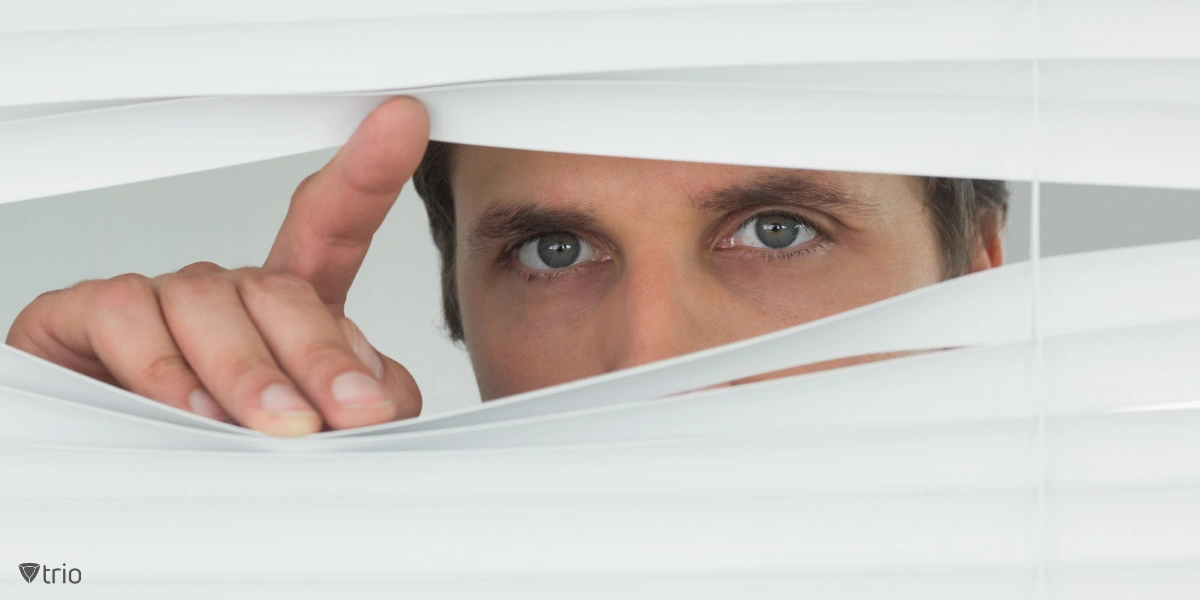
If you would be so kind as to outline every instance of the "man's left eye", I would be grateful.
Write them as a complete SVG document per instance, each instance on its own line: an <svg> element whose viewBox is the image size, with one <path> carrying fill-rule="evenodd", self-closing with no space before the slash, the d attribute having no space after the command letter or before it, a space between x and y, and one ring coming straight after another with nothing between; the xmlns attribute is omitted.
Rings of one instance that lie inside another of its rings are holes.
<svg viewBox="0 0 1200 600"><path fill-rule="evenodd" d="M810 226L798 218L787 214L763 214L751 218L745 222L733 236L733 241L738 245L762 248L777 249L783 249L798 246L816 237L816 231Z"/></svg>
<svg viewBox="0 0 1200 600"><path fill-rule="evenodd" d="M522 245L516 252L518 260L525 266L534 270L541 271L561 269L585 262L597 260L597 253L594 247L576 235L568 232L555 232L542 235Z"/></svg>

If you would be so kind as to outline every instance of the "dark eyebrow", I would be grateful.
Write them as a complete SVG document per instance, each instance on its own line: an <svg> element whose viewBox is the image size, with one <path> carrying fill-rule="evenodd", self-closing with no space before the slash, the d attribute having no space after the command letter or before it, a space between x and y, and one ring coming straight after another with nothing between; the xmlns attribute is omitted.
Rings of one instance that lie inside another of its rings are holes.
<svg viewBox="0 0 1200 600"><path fill-rule="evenodd" d="M592 212L570 209L553 209L543 207L530 203L493 206L485 211L477 220L469 233L467 243L473 258L477 258L486 252L491 241L523 238L558 231L575 231L594 228L598 220Z"/></svg>
<svg viewBox="0 0 1200 600"><path fill-rule="evenodd" d="M791 205L829 212L847 212L869 215L878 208L877 203L868 199L855 197L840 189L822 183L814 178L795 171L780 171L756 177L746 182L727 187L708 194L694 203L695 208L711 212L729 212L744 208L766 205Z"/></svg>

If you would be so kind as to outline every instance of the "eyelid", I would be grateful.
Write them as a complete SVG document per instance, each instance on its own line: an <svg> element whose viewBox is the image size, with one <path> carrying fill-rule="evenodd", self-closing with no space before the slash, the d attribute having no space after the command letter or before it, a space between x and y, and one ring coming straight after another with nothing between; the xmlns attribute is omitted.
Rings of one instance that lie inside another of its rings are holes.
<svg viewBox="0 0 1200 600"><path fill-rule="evenodd" d="M497 259L496 263L505 263L510 261L520 249L530 242L534 241L551 232L542 232L540 233L528 235L518 238L514 241L506 243L503 247L500 254Z"/></svg>
<svg viewBox="0 0 1200 600"><path fill-rule="evenodd" d="M718 229L719 235L716 240L716 247L724 249L731 248L740 248L745 246L731 243L737 232L754 220L766 216L784 216L795 219L805 226L811 228L815 234L813 239L804 244L811 244L818 241L823 242L832 240L826 228L818 224L811 218L807 217L796 210L780 207L763 206L749 209L745 211L738 211L747 216L733 220L732 228L728 223L737 213L730 215ZM780 249L776 250L755 248L769 252L780 252L789 249Z"/></svg>
<svg viewBox="0 0 1200 600"><path fill-rule="evenodd" d="M608 243L603 237L568 229L554 229L523 236L505 246L497 262L514 275L523 278L528 284L537 281L546 281L562 277L569 277L585 272L593 267L613 260L613 254ZM577 237L584 243L590 245L595 256L593 259L561 268L541 270L532 268L523 264L518 255L521 249L544 236L559 232L568 233Z"/></svg>
<svg viewBox="0 0 1200 600"><path fill-rule="evenodd" d="M496 260L497 263L503 263L510 262L517 252L527 244L549 234L561 232L568 233L576 236L586 243L592 246L601 256L610 257L613 252L610 245L603 237L587 232L566 228L562 229L549 229L526 235L521 236L512 241L505 244Z"/></svg>

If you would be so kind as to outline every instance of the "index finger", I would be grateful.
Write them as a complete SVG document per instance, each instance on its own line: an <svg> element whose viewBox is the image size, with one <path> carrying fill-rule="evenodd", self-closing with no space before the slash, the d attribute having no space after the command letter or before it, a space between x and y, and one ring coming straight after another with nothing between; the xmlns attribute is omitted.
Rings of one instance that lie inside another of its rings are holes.
<svg viewBox="0 0 1200 600"><path fill-rule="evenodd" d="M352 136L327 165L301 183L294 194L287 214L264 264L265 268L283 270L302 277L315 287L323 302L337 315L341 316L348 291L366 254L373 236L383 221L405 183L412 175L423 157L429 136L429 119L424 107L414 98L400 97L386 101L367 116Z"/></svg>

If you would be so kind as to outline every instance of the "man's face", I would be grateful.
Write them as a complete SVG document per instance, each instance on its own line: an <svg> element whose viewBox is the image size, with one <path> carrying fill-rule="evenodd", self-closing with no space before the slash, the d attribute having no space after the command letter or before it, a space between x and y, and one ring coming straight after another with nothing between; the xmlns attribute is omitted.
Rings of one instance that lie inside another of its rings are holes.
<svg viewBox="0 0 1200 600"><path fill-rule="evenodd" d="M939 281L941 270L939 248L920 179L906 177L641 160L458 146L451 182L456 201L457 279L465 340L485 400L587 377L695 351L814 320Z"/></svg>

